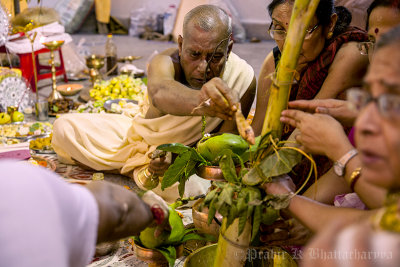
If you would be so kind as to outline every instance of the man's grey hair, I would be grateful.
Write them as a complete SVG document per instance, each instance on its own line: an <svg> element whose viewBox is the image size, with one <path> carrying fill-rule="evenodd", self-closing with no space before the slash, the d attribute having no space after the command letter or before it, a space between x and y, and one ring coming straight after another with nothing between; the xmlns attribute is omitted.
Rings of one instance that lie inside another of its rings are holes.
<svg viewBox="0 0 400 267"><path fill-rule="evenodd" d="M400 25L397 26L393 28L389 31L383 34L379 40L376 45L376 50L380 49L380 48L388 46L392 44L400 44Z"/></svg>
<svg viewBox="0 0 400 267"><path fill-rule="evenodd" d="M221 25L225 26L226 30L226 35L223 37L229 37L232 33L232 23L231 19L227 13L227 12L217 6L213 5L201 5L196 7L190 11L185 15L183 25L183 34L186 35L187 31L186 27L189 23L193 23L198 26L205 31L210 31L216 28L216 26Z"/></svg>

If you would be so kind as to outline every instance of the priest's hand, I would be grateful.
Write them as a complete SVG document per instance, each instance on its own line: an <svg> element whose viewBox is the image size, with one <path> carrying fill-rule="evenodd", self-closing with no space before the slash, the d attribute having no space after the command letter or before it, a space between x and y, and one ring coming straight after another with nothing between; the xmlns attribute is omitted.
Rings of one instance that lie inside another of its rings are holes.
<svg viewBox="0 0 400 267"><path fill-rule="evenodd" d="M199 105L193 109L192 114L197 115L204 115L214 117L218 117L224 120L233 120L237 107L237 103L239 103L240 99L238 93L230 88L228 86L222 79L218 78L213 78L204 84L200 90L200 94Z"/></svg>

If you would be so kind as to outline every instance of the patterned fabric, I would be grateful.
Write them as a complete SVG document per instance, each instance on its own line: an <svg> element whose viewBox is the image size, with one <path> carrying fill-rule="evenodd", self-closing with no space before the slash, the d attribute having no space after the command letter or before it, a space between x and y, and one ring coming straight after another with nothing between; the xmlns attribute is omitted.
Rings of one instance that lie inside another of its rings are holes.
<svg viewBox="0 0 400 267"><path fill-rule="evenodd" d="M330 66L334 60L336 54L344 43L355 41L357 42L368 41L368 36L366 32L354 27L350 27L347 31L343 33L332 39L321 53L317 59L310 63L308 67L302 76L298 87L293 87L291 93L290 100L301 99L313 99L319 91L328 75L328 73Z"/></svg>
<svg viewBox="0 0 400 267"><path fill-rule="evenodd" d="M299 80L299 83L293 85L290 94L290 101L297 100L309 100L314 98L320 90L328 74L329 69L338 51L343 44L353 41L360 42L369 40L366 32L355 27L348 27L347 31L339 35L333 37L326 45L324 49L315 61L309 63L307 69L302 74ZM305 159L292 170L296 175L292 177L297 187L302 185L308 175L310 168L309 160ZM328 158L321 156L313 156L317 164L318 176L319 177L331 168L332 164ZM281 140L286 140L295 129L285 123ZM280 53L276 53L275 48L274 53L274 59L280 57ZM313 181L309 181L308 185L303 189L305 190L310 186Z"/></svg>

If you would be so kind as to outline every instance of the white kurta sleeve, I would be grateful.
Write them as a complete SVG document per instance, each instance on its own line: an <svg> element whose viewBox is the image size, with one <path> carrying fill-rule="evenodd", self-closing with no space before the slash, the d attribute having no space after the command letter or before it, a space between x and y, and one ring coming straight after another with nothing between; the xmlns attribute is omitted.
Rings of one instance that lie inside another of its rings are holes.
<svg viewBox="0 0 400 267"><path fill-rule="evenodd" d="M94 253L97 236L97 229L99 214L97 203L92 194L86 189L79 185L70 185L57 175L41 167L34 166L24 162L0 161L0 266L28 266L32 267L47 266L84 266L90 263Z"/></svg>

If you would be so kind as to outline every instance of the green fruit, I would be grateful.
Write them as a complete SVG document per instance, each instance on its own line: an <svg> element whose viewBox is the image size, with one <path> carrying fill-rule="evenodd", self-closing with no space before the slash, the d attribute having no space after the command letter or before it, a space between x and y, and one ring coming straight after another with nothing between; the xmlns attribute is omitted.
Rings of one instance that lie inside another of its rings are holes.
<svg viewBox="0 0 400 267"><path fill-rule="evenodd" d="M16 111L12 113L12 121L15 122L19 122L24 120L24 114L18 111Z"/></svg>
<svg viewBox="0 0 400 267"><path fill-rule="evenodd" d="M248 143L244 140L241 136L228 133L224 133L224 134L211 137L207 139L204 138L199 141L197 145L197 150L207 161L214 162L216 158L220 152L226 149L230 149L234 153L240 155L244 153L249 147Z"/></svg>
<svg viewBox="0 0 400 267"><path fill-rule="evenodd" d="M147 228L141 232L139 237L141 242L146 248L153 249L160 246L166 242L169 236L169 232L163 231L159 237L155 238L154 234L156 227L149 227Z"/></svg>
<svg viewBox="0 0 400 267"><path fill-rule="evenodd" d="M0 124L4 124L9 123L11 122L11 118L10 118L9 114L5 113L0 113Z"/></svg>
<svg viewBox="0 0 400 267"><path fill-rule="evenodd" d="M262 218L262 223L266 225L270 225L276 221L279 217L279 210L277 210L272 207L267 207L263 209Z"/></svg>

